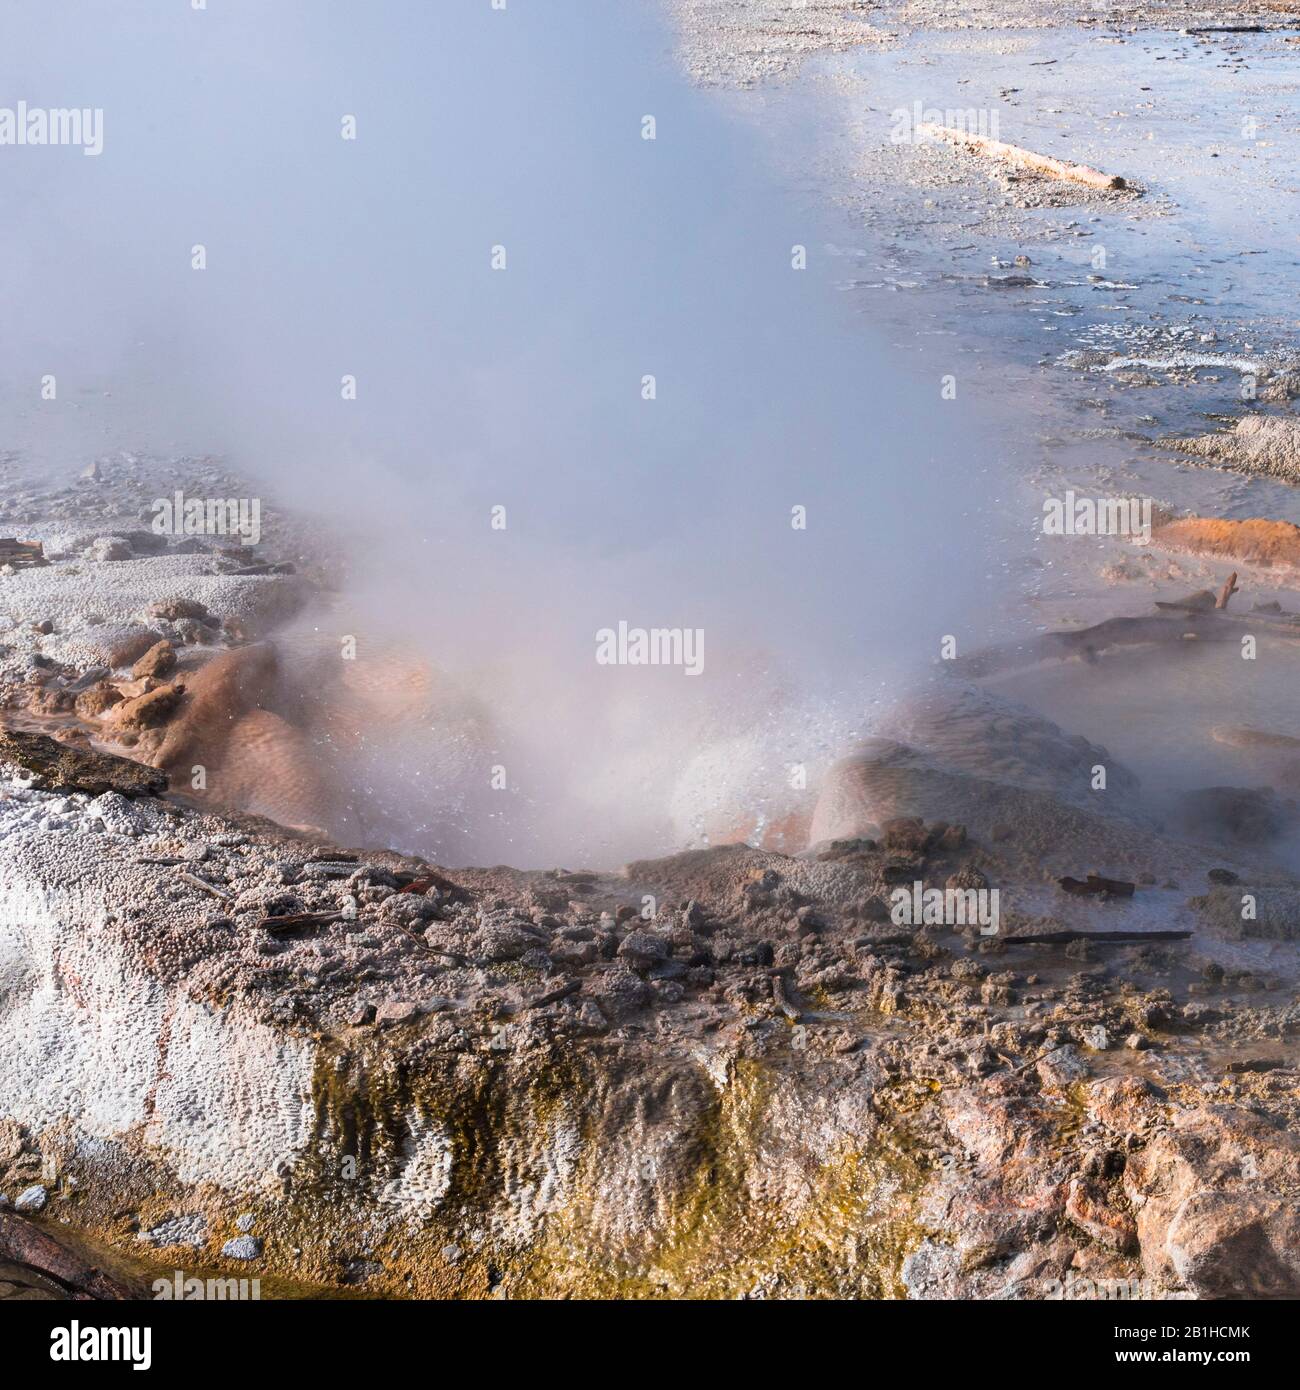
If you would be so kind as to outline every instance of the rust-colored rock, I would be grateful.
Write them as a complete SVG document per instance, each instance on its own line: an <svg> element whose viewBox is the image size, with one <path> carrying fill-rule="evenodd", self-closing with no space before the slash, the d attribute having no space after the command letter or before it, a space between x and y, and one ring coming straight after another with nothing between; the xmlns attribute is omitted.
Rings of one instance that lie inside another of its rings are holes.
<svg viewBox="0 0 1300 1390"><path fill-rule="evenodd" d="M168 621L178 621L187 619L205 621L211 618L207 606L198 600L182 598L172 598L152 602L146 611L149 617Z"/></svg>
<svg viewBox="0 0 1300 1390"><path fill-rule="evenodd" d="M169 676L176 667L177 659L175 649L170 641L163 639L151 646L132 666L132 676L137 679L152 678L161 680Z"/></svg>
<svg viewBox="0 0 1300 1390"><path fill-rule="evenodd" d="M1163 548L1232 559L1262 566L1300 566L1300 528L1288 522L1254 518L1239 520L1198 517L1186 517L1155 528L1152 534L1152 543Z"/></svg>
<svg viewBox="0 0 1300 1390"><path fill-rule="evenodd" d="M1137 1240L1136 1226L1130 1214L1111 1201L1106 1189L1099 1184L1085 1179L1076 1178L1071 1180L1067 1192L1065 1212L1067 1218L1106 1248L1122 1254L1130 1252L1136 1248Z"/></svg>
<svg viewBox="0 0 1300 1390"><path fill-rule="evenodd" d="M114 669L130 665L161 640L161 634L147 627L126 631L111 641L105 650L103 659Z"/></svg>
<svg viewBox="0 0 1300 1390"><path fill-rule="evenodd" d="M125 700L112 711L112 722L118 730L135 732L158 727L166 722L176 709L184 693L184 684L173 682L131 699Z"/></svg>
<svg viewBox="0 0 1300 1390"><path fill-rule="evenodd" d="M1199 1298L1297 1297L1300 1293L1300 1138L1261 1115L1227 1106L1209 1105L1174 1114L1172 1127L1128 1159L1123 1184L1136 1215L1143 1260L1149 1276L1180 1281Z"/></svg>
<svg viewBox="0 0 1300 1390"><path fill-rule="evenodd" d="M75 711L81 719L97 719L115 706L121 703L123 698L119 690L107 681L100 681L80 693L75 699Z"/></svg>
<svg viewBox="0 0 1300 1390"><path fill-rule="evenodd" d="M1143 1077L1129 1075L1104 1078L1092 1084L1088 1093L1090 1110L1112 1130L1123 1133L1138 1129L1145 1123L1163 1113L1164 1094Z"/></svg>

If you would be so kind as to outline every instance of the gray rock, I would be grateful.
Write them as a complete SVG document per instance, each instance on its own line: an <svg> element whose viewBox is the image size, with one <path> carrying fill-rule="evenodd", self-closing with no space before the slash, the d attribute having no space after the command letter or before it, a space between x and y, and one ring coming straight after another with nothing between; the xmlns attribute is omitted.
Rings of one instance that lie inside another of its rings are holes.
<svg viewBox="0 0 1300 1390"><path fill-rule="evenodd" d="M85 551L83 558L92 562L105 562L129 560L135 557L130 543L122 537L97 537Z"/></svg>
<svg viewBox="0 0 1300 1390"><path fill-rule="evenodd" d="M667 959L669 955L669 944L663 938L643 930L633 930L624 939L618 949L618 956L638 968L647 968Z"/></svg>
<svg viewBox="0 0 1300 1390"><path fill-rule="evenodd" d="M150 530L134 529L123 533L123 537L130 545L135 554L141 556L162 554L168 550L168 537Z"/></svg>
<svg viewBox="0 0 1300 1390"><path fill-rule="evenodd" d="M394 1001L383 1002L375 1012L375 1021L379 1026L396 1025L413 1021L420 1013L419 1005L409 1001Z"/></svg>
<svg viewBox="0 0 1300 1390"><path fill-rule="evenodd" d="M414 893L395 893L384 900L380 908L380 916L382 920L397 922L407 926L417 926L438 916L438 905L436 901Z"/></svg>
<svg viewBox="0 0 1300 1390"><path fill-rule="evenodd" d="M202 1214L195 1213L175 1217L171 1217L148 1229L137 1234L137 1240L155 1247L185 1246L196 1249L201 1247L207 1240L208 1222Z"/></svg>
<svg viewBox="0 0 1300 1390"><path fill-rule="evenodd" d="M651 989L639 976L625 966L619 966L594 976L585 986L585 992L592 996L610 1021L617 1021L645 1007L652 999Z"/></svg>
<svg viewBox="0 0 1300 1390"><path fill-rule="evenodd" d="M1088 1076L1090 1069L1087 1063L1072 1044L1067 1044L1043 1056L1037 1064L1036 1069L1041 1085L1053 1089L1063 1089Z"/></svg>
<svg viewBox="0 0 1300 1390"><path fill-rule="evenodd" d="M15 1211L23 1213L37 1213L45 1208L48 1198L47 1188L38 1184L27 1188L19 1194L14 1204Z"/></svg>
<svg viewBox="0 0 1300 1390"><path fill-rule="evenodd" d="M261 1239L244 1233L223 1243L221 1254L228 1258L240 1260L251 1260L259 1258L262 1253L263 1243Z"/></svg>
<svg viewBox="0 0 1300 1390"><path fill-rule="evenodd" d="M541 944L538 936L518 926L502 925L489 925L481 928L471 937L471 950L476 956L491 962L517 960L530 950Z"/></svg>

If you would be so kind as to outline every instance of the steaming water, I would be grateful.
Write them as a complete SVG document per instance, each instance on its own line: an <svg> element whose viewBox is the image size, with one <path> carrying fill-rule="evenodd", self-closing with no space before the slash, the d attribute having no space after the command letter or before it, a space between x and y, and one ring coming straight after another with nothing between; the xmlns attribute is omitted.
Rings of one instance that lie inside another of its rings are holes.
<svg viewBox="0 0 1300 1390"><path fill-rule="evenodd" d="M859 300L879 300L905 276L907 311L915 322L978 314L994 334L1002 355L1052 362L1072 349L1100 349L1158 361L1193 352L1230 359L1261 359L1294 348L1294 316L1288 311L1300 285L1294 228L1300 212L1300 147L1294 138L1294 112L1300 85L1293 44L1277 33L1203 37L1161 31L1126 34L1069 29L996 32L972 61L968 38L917 33L884 50L868 46L823 60L827 73L854 78L849 106L859 122L858 141L888 144L893 111L914 107L980 111L997 120L1001 139L1120 172L1146 193L1099 216L1090 208L1025 208L1003 220L1007 236L993 247L1002 257L1028 250L1036 287L991 293L983 283L990 266L983 238L972 233L955 251L936 254L932 225L961 219L968 185L927 187L917 235L893 242L895 277L861 290ZM1110 404L1128 426L1140 415L1157 415L1170 430L1198 427L1185 390L1153 385ZM1195 403L1240 409L1239 372L1211 366ZM917 213L917 190L906 190L901 206L882 199L864 213L882 231ZM1037 233L1055 224L1062 234L1042 241ZM1300 515L1293 492L1290 520Z"/></svg>
<svg viewBox="0 0 1300 1390"><path fill-rule="evenodd" d="M1277 641L1260 632L1258 657L1245 661L1238 642L1187 641L1171 649L1138 649L1102 658L1097 664L1053 663L990 683L991 688L1026 704L1100 744L1140 777L1143 801L1177 828L1181 795L1204 787L1273 788L1293 803L1300 788L1300 753L1282 748L1238 745L1215 737L1214 730L1245 728L1300 738L1295 692L1300 673L1300 653L1294 641ZM1293 868L1300 864L1300 826L1292 825L1272 841L1252 846Z"/></svg>
<svg viewBox="0 0 1300 1390"><path fill-rule="evenodd" d="M427 6L283 3L272 8L234 1L201 12L134 2L83 12L18 3L0 21L2 88L36 104L103 107L104 151L5 149L0 169L13 214L2 233L10 304L4 407L12 438L56 468L114 447L219 453L267 481L268 503L315 514L351 557L348 628L315 615L322 642L359 634L358 662L394 651L429 661L490 712L490 729L449 773L438 718L366 729L367 766L351 793L369 807L369 833L451 860L608 861L779 819L796 801L791 764L816 774L952 633L967 647L989 636L1000 476L992 424L940 395L939 370L900 361L832 289L841 268L830 248L851 230L771 164L753 132L673 70L670 38L652 7L567 2L493 10L481 0ZM596 632L619 624L703 630L705 671L596 664ZM36 376L58 373L59 402L36 403ZM339 138L347 113L356 114L356 141ZM791 269L794 246L807 247L807 270ZM356 400L341 399L342 376L356 377ZM207 270L190 268L195 245L206 247Z"/></svg>

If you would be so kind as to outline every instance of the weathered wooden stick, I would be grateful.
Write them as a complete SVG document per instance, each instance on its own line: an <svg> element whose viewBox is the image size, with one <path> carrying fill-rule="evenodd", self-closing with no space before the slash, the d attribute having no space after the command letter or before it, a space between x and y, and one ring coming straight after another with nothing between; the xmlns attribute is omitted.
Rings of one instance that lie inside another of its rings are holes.
<svg viewBox="0 0 1300 1390"><path fill-rule="evenodd" d="M1300 615L1286 612L1272 613L1266 610L1253 610L1247 613L1233 613L1217 608L1217 600L1211 594L1211 604L1203 610L1185 602L1156 601L1156 607L1165 612L1196 614L1208 622L1191 630L1203 636L1217 629L1220 637L1230 636L1234 628L1264 629L1271 636L1285 640L1295 640L1300 637Z"/></svg>
<svg viewBox="0 0 1300 1390"><path fill-rule="evenodd" d="M1215 609L1217 605L1216 595L1211 590L1200 590L1193 593L1184 599L1176 601L1156 601L1155 605L1159 610L1170 611L1203 612Z"/></svg>
<svg viewBox="0 0 1300 1390"><path fill-rule="evenodd" d="M1004 945L1037 944L1057 945L1079 940L1108 944L1131 944L1135 942L1179 940L1190 939L1194 934L1189 931L1153 930L1149 931L1108 931L1058 930L1058 931L1010 935L1002 934L982 939L1001 941ZM905 935L892 934L888 936L861 938L854 943L864 949L915 944L918 938L915 934Z"/></svg>
<svg viewBox="0 0 1300 1390"><path fill-rule="evenodd" d="M518 1007L517 1012L522 1012L539 1007L543 1007L562 1000L579 991L582 983L581 979L575 977L530 999L522 1001Z"/></svg>
<svg viewBox="0 0 1300 1390"><path fill-rule="evenodd" d="M1094 874L1088 874L1086 880L1080 880L1067 876L1058 880L1059 886L1068 893L1078 896L1099 895L1105 893L1114 896L1130 897L1134 894L1136 885L1130 882L1113 880Z"/></svg>
<svg viewBox="0 0 1300 1390"><path fill-rule="evenodd" d="M1159 614L1149 617L1116 617L1085 628L1046 633L1015 643L983 648L951 663L959 675L975 680L1074 655L1090 662L1117 648L1160 644L1178 644L1187 639L1231 642L1241 628L1261 629L1271 637L1288 641L1300 640L1300 622L1295 614L1272 615L1264 612L1233 614L1216 608L1215 596L1207 591L1208 605L1194 599L1179 602L1155 601Z"/></svg>
<svg viewBox="0 0 1300 1390"><path fill-rule="evenodd" d="M1225 610L1232 595L1236 592L1238 575L1234 570L1225 582L1219 595L1216 604L1217 610Z"/></svg>
<svg viewBox="0 0 1300 1390"><path fill-rule="evenodd" d="M428 942L400 921L391 921L423 954L450 961L459 967L464 967L467 963L464 957L444 949L431 946Z"/></svg>
<svg viewBox="0 0 1300 1390"><path fill-rule="evenodd" d="M224 901L228 896L225 891L197 876L186 872L176 873L176 878L190 886L200 889L214 897Z"/></svg>
<svg viewBox="0 0 1300 1390"><path fill-rule="evenodd" d="M1014 1075L1024 1071L1049 1056L1063 1050L1072 1044L1064 1043L1048 1049L1032 1057L1027 1061L1017 1066L1013 1066L1010 1074Z"/></svg>
<svg viewBox="0 0 1300 1390"><path fill-rule="evenodd" d="M43 1281L47 1281L74 1301L98 1300L116 1301L146 1298L147 1294L141 1281L127 1282L90 1262L91 1256L82 1254L75 1246L71 1235L57 1234L14 1213L0 1212L0 1260L34 1273L33 1287L40 1289Z"/></svg>
<svg viewBox="0 0 1300 1390"><path fill-rule="evenodd" d="M329 924L343 919L342 912L307 912L305 913L263 917L258 921L257 927L274 933L303 927Z"/></svg>
<svg viewBox="0 0 1300 1390"><path fill-rule="evenodd" d="M1191 939L1193 933L1189 931L1159 930L1145 931L1063 931L1000 936L1003 945L1030 944L1068 944L1074 941L1085 941L1103 944L1130 944L1147 941L1166 941Z"/></svg>
<svg viewBox="0 0 1300 1390"><path fill-rule="evenodd" d="M1105 190L1125 189L1127 185L1123 178L1108 174L1086 165L1071 163L1040 154L1021 147L934 123L924 123L917 127L918 135L964 147L973 153L1010 162L1040 174Z"/></svg>

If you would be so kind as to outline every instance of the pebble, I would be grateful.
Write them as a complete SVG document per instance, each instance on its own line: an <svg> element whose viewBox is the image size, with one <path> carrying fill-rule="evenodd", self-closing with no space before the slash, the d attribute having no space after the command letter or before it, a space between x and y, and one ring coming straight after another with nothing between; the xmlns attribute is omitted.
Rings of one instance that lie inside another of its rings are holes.
<svg viewBox="0 0 1300 1390"><path fill-rule="evenodd" d="M381 1005L375 1012L375 1020L380 1026L400 1024L411 1021L418 1016L420 1010L417 1004L407 1001L388 1001Z"/></svg>
<svg viewBox="0 0 1300 1390"><path fill-rule="evenodd" d="M221 1251L222 1255L228 1258L240 1260L250 1260L258 1258L262 1254L263 1244L260 1238L245 1234L226 1241L223 1245Z"/></svg>
<svg viewBox="0 0 1300 1390"><path fill-rule="evenodd" d="M37 1213L45 1208L48 1198L46 1187L38 1184L26 1188L17 1198L14 1204L14 1209L19 1212L28 1213Z"/></svg>

